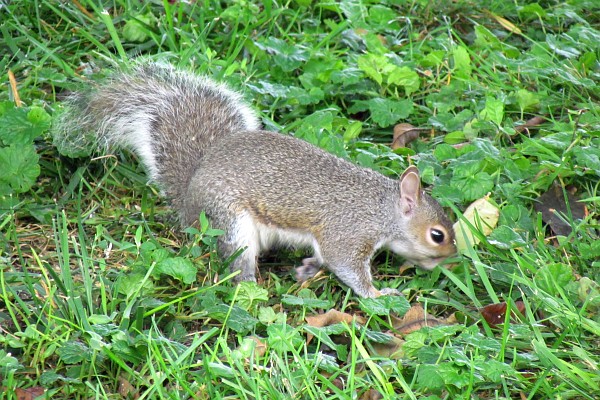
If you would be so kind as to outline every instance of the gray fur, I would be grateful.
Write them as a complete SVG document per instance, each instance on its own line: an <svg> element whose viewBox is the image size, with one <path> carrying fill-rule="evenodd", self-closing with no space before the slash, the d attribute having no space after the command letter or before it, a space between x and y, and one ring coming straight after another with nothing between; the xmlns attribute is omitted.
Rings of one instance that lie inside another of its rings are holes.
<svg viewBox="0 0 600 400"><path fill-rule="evenodd" d="M380 292L373 287L369 260L380 247L388 247L413 262L428 269L455 252L452 226L438 203L421 190L416 168L411 167L396 181L332 155L308 143L289 136L261 130L255 115L236 93L210 80L168 67L147 64L137 66L130 72L120 73L90 92L77 95L68 101L67 111L57 129L66 137L75 125L84 130L94 130L102 143L128 146L139 155L152 177L172 201L184 226L194 223L201 211L206 211L214 226L227 231L219 243L220 254L226 258L242 247L245 252L233 262L232 269L240 271L239 280L255 280L256 257L264 250L274 246L311 246L316 253L299 270L299 276L305 280L324 264L359 295L369 297L391 292L387 289ZM443 230L446 235L444 243L432 243L430 229Z"/></svg>

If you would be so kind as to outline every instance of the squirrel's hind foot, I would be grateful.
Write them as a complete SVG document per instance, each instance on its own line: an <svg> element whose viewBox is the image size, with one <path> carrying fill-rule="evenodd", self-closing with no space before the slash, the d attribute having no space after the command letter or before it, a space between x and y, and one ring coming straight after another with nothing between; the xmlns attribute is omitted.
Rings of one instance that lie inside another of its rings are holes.
<svg viewBox="0 0 600 400"><path fill-rule="evenodd" d="M310 257L312 258L307 258L302 261L302 265L296 268L296 273L295 277L298 282L303 282L313 277L321 270L321 264L316 257Z"/></svg>

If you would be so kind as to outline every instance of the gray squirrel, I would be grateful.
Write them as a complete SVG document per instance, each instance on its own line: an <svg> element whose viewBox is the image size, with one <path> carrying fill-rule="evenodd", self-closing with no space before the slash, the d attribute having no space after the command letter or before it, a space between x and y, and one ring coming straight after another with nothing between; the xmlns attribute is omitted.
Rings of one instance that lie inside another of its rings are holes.
<svg viewBox="0 0 600 400"><path fill-rule="evenodd" d="M375 171L357 166L299 139L282 134L263 130L255 112L243 101L241 95L210 79L168 65L140 62L126 70L117 72L104 82L70 96L65 102L65 109L54 126L55 140L90 139L100 146L129 148L140 158L150 177L170 200L183 226L192 225L204 210L213 226L226 232L218 241L218 251L225 259L241 249L245 249L231 264L232 271L240 271L237 281L254 281L258 255L263 251L276 246L311 247L315 254L296 270L300 281L311 278L323 264L359 296L370 297L398 293L395 289L376 289L372 283L371 258L378 249L387 248L425 269L432 269L440 262L456 252L452 225L439 204L422 190L417 167L407 167L399 180L390 179Z"/></svg>

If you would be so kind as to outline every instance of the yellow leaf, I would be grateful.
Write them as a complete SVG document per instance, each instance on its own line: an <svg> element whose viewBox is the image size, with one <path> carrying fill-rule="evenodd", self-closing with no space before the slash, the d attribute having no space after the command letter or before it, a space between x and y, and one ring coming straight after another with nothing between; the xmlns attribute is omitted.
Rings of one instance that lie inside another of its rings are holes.
<svg viewBox="0 0 600 400"><path fill-rule="evenodd" d="M459 252L464 253L469 249L478 244L480 240L472 233L469 227L464 221L465 220L469 222L480 232L485 236L488 236L496 226L499 218L499 209L488 200L488 195L475 201L467 208L463 214L463 218L455 223L453 227L455 232L457 248Z"/></svg>
<svg viewBox="0 0 600 400"><path fill-rule="evenodd" d="M522 35L522 31L518 27L508 20L504 18L489 11L487 11L488 15L489 15L493 18L503 27L510 32L515 34Z"/></svg>

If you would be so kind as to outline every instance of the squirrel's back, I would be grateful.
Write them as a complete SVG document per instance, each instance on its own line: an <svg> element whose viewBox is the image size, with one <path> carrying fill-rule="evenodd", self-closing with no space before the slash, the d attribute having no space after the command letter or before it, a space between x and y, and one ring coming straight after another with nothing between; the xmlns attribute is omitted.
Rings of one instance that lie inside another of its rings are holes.
<svg viewBox="0 0 600 400"><path fill-rule="evenodd" d="M96 141L108 147L127 147L133 150L142 160L152 180L157 182L168 197L177 202L187 190L189 181L204 153L222 136L260 129L260 124L253 110L246 105L239 94L207 78L165 65L150 63L140 63L129 69L117 72L97 86L70 96L65 103L65 111L55 126L55 138L73 143L83 138L88 141L92 131Z"/></svg>

